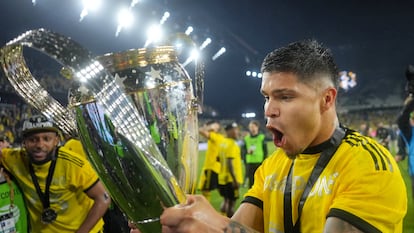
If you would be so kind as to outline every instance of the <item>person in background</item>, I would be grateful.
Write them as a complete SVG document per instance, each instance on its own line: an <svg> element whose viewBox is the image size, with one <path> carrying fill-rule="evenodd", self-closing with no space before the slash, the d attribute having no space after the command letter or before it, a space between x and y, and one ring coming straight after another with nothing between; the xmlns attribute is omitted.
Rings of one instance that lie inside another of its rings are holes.
<svg viewBox="0 0 414 233"><path fill-rule="evenodd" d="M23 148L6 148L1 150L1 163L15 178L23 192L29 214L31 232L36 233L74 232L79 233L94 233L103 232L103 222L102 217L112 201L96 173L88 161L82 156L66 149L58 146L60 141L59 130L51 120L41 115L35 115L24 121L22 130Z"/></svg>
<svg viewBox="0 0 414 233"><path fill-rule="evenodd" d="M264 111L267 122L266 127L273 133L273 143L279 148L261 164L256 172L254 185L245 195L241 204L231 219L219 214L202 195L189 195L186 204L165 208L160 218L164 232L172 233L177 232L283 232L287 233L298 232L333 232L337 233L352 232L386 232L401 233L403 220L407 210L406 187L398 166L390 152L373 139L340 125L336 109L338 89L338 70L330 51L315 40L305 40L292 43L270 52L265 58L262 64L261 92L265 99Z"/></svg>
<svg viewBox="0 0 414 233"><path fill-rule="evenodd" d="M8 136L1 134L0 135L0 149L6 148L10 148L11 146L10 140L9 140Z"/></svg>
<svg viewBox="0 0 414 233"><path fill-rule="evenodd" d="M254 180L254 174L257 169L262 163L266 157L268 152L264 134L259 132L260 127L260 123L256 120L250 121L248 126L249 134L244 137L243 140L244 147L243 150L245 153L244 159L246 170L245 174L249 182L249 188L253 186Z"/></svg>
<svg viewBox="0 0 414 233"><path fill-rule="evenodd" d="M127 217L123 213L119 207L114 203L116 202L112 202L108 209L105 213L103 217L104 223L104 232L107 233L117 232L118 233L129 233L128 222ZM71 136L64 133L64 141L62 146L69 150L81 155L87 160L87 155L80 140L76 137Z"/></svg>
<svg viewBox="0 0 414 233"><path fill-rule="evenodd" d="M27 211L22 192L20 188L16 183L14 179L4 168L0 166L0 228L0 232L5 232L28 233L29 231L28 218ZM4 135L0 135L0 150L4 148L10 148L11 146L8 137Z"/></svg>
<svg viewBox="0 0 414 233"><path fill-rule="evenodd" d="M376 133L376 137L378 138L380 144L382 145L389 150L390 149L389 145L391 140L391 136L390 129L387 127L381 122L380 122L377 127Z"/></svg>
<svg viewBox="0 0 414 233"><path fill-rule="evenodd" d="M228 217L230 217L234 214L234 210L236 201L239 197L239 188L243 181L242 169L241 154L239 145L237 144L237 140L239 136L239 128L237 123L233 122L225 127L226 137L221 143L219 153L219 159L221 163L221 170L218 177L219 183L218 187L220 195L224 198L220 208L221 212Z"/></svg>
<svg viewBox="0 0 414 233"><path fill-rule="evenodd" d="M365 136L369 136L369 127L368 123L364 122L360 124L359 128L359 132L360 134Z"/></svg>
<svg viewBox="0 0 414 233"><path fill-rule="evenodd" d="M219 133L221 126L219 122L214 120L208 122L202 127L199 128L199 134L207 139L207 149L205 154L205 158L202 169L199 186L201 190L203 196L210 200L211 192L212 191L218 188L218 175L221 169L220 164L218 153L220 144L224 137L223 135Z"/></svg>
<svg viewBox="0 0 414 233"><path fill-rule="evenodd" d="M399 149L395 158L398 161L402 161L406 157L408 157L408 171L410 176L410 180L412 192L412 198L414 198L414 139L413 135L414 131L414 66L409 66L406 71L407 85L408 96L406 98L403 105L403 108L397 119L397 124L400 130L399 136L401 141L405 143L399 143Z"/></svg>

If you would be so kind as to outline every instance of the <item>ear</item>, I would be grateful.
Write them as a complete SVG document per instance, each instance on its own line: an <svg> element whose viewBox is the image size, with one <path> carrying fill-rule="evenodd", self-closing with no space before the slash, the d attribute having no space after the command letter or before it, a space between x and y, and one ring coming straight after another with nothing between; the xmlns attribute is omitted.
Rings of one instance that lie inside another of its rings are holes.
<svg viewBox="0 0 414 233"><path fill-rule="evenodd" d="M55 146L58 146L60 142L60 135L58 134L56 134L55 140L55 144L54 142Z"/></svg>
<svg viewBox="0 0 414 233"><path fill-rule="evenodd" d="M322 110L325 111L335 106L337 94L337 90L335 88L331 87L330 87L326 89L323 94L322 105Z"/></svg>

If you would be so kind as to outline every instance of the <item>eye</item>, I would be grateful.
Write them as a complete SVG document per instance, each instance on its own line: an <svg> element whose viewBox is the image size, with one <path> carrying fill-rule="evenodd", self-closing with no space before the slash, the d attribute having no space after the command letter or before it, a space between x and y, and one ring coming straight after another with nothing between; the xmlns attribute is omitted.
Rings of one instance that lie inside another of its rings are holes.
<svg viewBox="0 0 414 233"><path fill-rule="evenodd" d="M270 101L269 100L269 96L264 96L265 103L266 102Z"/></svg>
<svg viewBox="0 0 414 233"><path fill-rule="evenodd" d="M281 95L279 98L284 101L288 101L294 98L292 97L294 96L288 95Z"/></svg>

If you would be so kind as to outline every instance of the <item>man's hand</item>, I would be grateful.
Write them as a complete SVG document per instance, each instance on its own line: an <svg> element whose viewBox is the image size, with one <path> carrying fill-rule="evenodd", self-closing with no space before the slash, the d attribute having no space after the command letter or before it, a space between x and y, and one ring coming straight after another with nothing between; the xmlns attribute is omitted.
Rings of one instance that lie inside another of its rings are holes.
<svg viewBox="0 0 414 233"><path fill-rule="evenodd" d="M162 225L162 232L165 233L192 233L190 232L199 233L223 233L230 221L231 220L217 212L211 205L206 198L201 195L187 195L187 203L184 205L179 205L165 209L160 217L160 221ZM129 227L131 228L131 233L140 233L140 232L133 223L129 223Z"/></svg>

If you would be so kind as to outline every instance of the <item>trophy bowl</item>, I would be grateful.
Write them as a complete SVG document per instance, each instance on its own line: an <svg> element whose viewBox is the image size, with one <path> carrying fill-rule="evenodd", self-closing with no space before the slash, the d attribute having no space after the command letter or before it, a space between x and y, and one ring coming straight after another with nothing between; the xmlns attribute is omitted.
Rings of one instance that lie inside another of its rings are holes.
<svg viewBox="0 0 414 233"><path fill-rule="evenodd" d="M140 230L145 233L162 231L159 218L163 208L185 202L185 192L190 193L194 191L196 176L196 159L198 155L197 105L192 92L191 80L177 60L172 47L161 47L150 50L144 49L132 50L120 53L109 54L93 59L88 51L71 39L44 29L30 30L5 45L1 50L0 59L4 73L17 92L31 105L44 114L53 118L65 133L79 135L89 159L117 205ZM53 58L65 67L67 74L73 78L72 87L69 93L69 107L64 107L47 93L32 75L26 65L22 51L24 45L38 50Z"/></svg>
<svg viewBox="0 0 414 233"><path fill-rule="evenodd" d="M157 145L168 165L177 179L180 186L186 193L194 193L197 174L198 140L198 123L197 118L198 106L197 99L193 96L192 80L186 71L179 63L174 47L170 46L159 46L150 48L134 49L118 53L105 54L96 58L115 78L115 82L122 87L137 109L139 114L143 118L152 138Z"/></svg>

